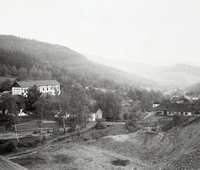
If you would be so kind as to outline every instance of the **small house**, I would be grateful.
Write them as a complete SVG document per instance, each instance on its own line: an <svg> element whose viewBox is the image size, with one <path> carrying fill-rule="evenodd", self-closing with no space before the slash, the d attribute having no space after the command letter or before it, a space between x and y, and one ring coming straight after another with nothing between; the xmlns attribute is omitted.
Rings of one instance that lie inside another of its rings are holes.
<svg viewBox="0 0 200 170"><path fill-rule="evenodd" d="M99 108L96 113L96 119L102 119L103 117L103 112L101 108Z"/></svg>
<svg viewBox="0 0 200 170"><path fill-rule="evenodd" d="M154 108L159 106L161 104L158 102L154 102L152 106Z"/></svg>
<svg viewBox="0 0 200 170"><path fill-rule="evenodd" d="M91 113L90 118L89 116L89 121L95 122L96 121L99 119L102 119L103 117L103 112L101 108L99 108L96 113Z"/></svg>
<svg viewBox="0 0 200 170"><path fill-rule="evenodd" d="M23 109L20 109L20 111L18 115L20 117L24 117L28 116L26 113L25 114Z"/></svg>
<svg viewBox="0 0 200 170"><path fill-rule="evenodd" d="M186 104L190 102L190 100L184 97L179 98L176 102L176 103L181 104Z"/></svg>
<svg viewBox="0 0 200 170"><path fill-rule="evenodd" d="M89 121L94 122L96 121L96 118L95 113L91 113L89 117Z"/></svg>

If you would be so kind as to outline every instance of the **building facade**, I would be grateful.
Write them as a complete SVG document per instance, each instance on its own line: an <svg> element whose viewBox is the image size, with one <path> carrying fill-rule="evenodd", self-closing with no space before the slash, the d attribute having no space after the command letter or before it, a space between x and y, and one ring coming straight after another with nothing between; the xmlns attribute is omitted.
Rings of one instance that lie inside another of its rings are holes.
<svg viewBox="0 0 200 170"><path fill-rule="evenodd" d="M165 104L167 105L162 104L154 108L153 107L153 111L157 114L155 115L170 116L178 115L181 116L192 116L193 112L197 109L195 109L188 105L173 103L169 104Z"/></svg>
<svg viewBox="0 0 200 170"><path fill-rule="evenodd" d="M96 113L92 113L89 118L89 121L95 122L96 121L99 119L102 119L103 117L103 112L101 108L98 108L98 109Z"/></svg>
<svg viewBox="0 0 200 170"><path fill-rule="evenodd" d="M60 83L56 80L38 80L34 81L19 81L14 83L12 87L12 95L21 95L26 97L28 92L28 89L34 86L35 85L37 86L39 91L43 94L54 95L60 95L61 92L60 87Z"/></svg>

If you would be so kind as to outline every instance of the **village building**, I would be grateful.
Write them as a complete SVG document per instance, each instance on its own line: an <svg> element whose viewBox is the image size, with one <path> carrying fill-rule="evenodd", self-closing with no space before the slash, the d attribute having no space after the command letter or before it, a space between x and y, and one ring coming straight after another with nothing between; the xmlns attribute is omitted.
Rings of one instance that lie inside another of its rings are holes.
<svg viewBox="0 0 200 170"><path fill-rule="evenodd" d="M181 104L186 104L190 103L190 100L184 97L179 98L176 102L176 103Z"/></svg>
<svg viewBox="0 0 200 170"><path fill-rule="evenodd" d="M20 109L18 116L19 117L24 117L28 116L24 111L23 109Z"/></svg>
<svg viewBox="0 0 200 170"><path fill-rule="evenodd" d="M152 106L154 108L159 106L161 104L158 102L154 102Z"/></svg>
<svg viewBox="0 0 200 170"><path fill-rule="evenodd" d="M91 113L90 118L89 116L89 121L90 121L94 122L103 118L103 112L101 108L98 108L97 112L95 113Z"/></svg>
<svg viewBox="0 0 200 170"><path fill-rule="evenodd" d="M12 89L12 95L21 95L26 97L27 95L28 89L34 86L35 85L37 86L39 91L43 94L56 95L60 95L61 92L60 87L60 83L56 80L38 80L34 81L30 80L31 81L17 81L13 84Z"/></svg>
<svg viewBox="0 0 200 170"><path fill-rule="evenodd" d="M192 105L179 104L175 103L171 103L169 104L162 104L157 107L153 108L153 111L157 114L155 115L162 116L172 116L176 115L185 116L193 116L191 115L199 113L200 108L194 107L190 106Z"/></svg>

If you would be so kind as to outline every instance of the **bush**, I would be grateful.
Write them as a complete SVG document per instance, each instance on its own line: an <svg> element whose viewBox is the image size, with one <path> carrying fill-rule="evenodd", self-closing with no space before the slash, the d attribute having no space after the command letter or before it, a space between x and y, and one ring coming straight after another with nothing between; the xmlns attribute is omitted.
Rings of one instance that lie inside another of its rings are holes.
<svg viewBox="0 0 200 170"><path fill-rule="evenodd" d="M0 154L6 154L12 152L16 150L16 146L11 142L7 142L5 143L0 145Z"/></svg>
<svg viewBox="0 0 200 170"><path fill-rule="evenodd" d="M117 159L110 162L112 163L112 164L116 166L126 166L131 162L128 160Z"/></svg>
<svg viewBox="0 0 200 170"><path fill-rule="evenodd" d="M136 126L135 122L131 121L133 120L129 120L125 122L127 123L125 124L128 131L132 133L133 132L135 132L140 129Z"/></svg>
<svg viewBox="0 0 200 170"><path fill-rule="evenodd" d="M106 124L102 122L97 122L95 126L95 129L105 129L106 128Z"/></svg>
<svg viewBox="0 0 200 170"><path fill-rule="evenodd" d="M1 126L5 126L6 130L10 130L11 129L13 124L14 124L14 120L13 116L5 114L0 114L0 122Z"/></svg>
<svg viewBox="0 0 200 170"><path fill-rule="evenodd" d="M128 120L129 116L128 113L124 113L123 115L123 119L126 120Z"/></svg>

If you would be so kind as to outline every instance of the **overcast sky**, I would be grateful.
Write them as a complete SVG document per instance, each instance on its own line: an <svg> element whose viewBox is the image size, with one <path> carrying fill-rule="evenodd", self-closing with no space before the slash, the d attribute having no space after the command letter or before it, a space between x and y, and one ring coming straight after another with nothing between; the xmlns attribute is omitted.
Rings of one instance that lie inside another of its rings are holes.
<svg viewBox="0 0 200 170"><path fill-rule="evenodd" d="M113 61L118 63L123 62L131 63L160 64L189 63L200 64L200 0L0 0L0 34L10 34L22 37L30 38L63 45L85 54L92 56L103 58L106 63L106 60Z"/></svg>

